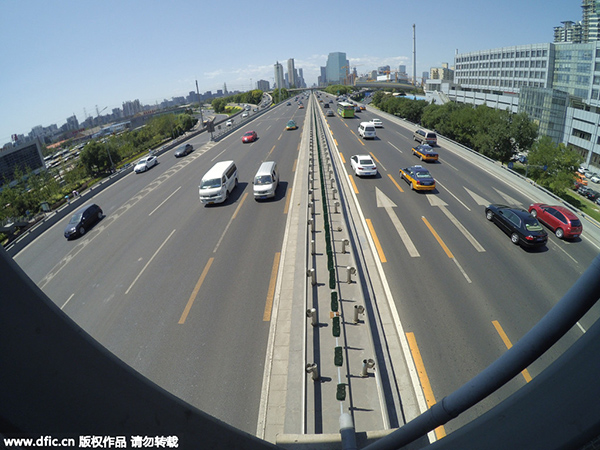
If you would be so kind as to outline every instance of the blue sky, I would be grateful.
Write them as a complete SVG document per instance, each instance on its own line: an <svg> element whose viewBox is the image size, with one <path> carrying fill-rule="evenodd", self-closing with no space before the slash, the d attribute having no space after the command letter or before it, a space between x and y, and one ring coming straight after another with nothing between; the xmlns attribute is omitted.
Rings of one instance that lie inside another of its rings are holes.
<svg viewBox="0 0 600 450"><path fill-rule="evenodd" d="M273 83L273 64L294 59L296 67L303 68L307 84L316 83L320 66L325 66L329 52L344 52L360 74L386 64L395 67L403 63L412 75L412 25L417 24L417 75L447 61L452 66L456 50L466 52L515 45L552 42L553 28L566 20L581 21L581 0L511 0L497 1L465 0L450 2L443 0L415 1L411 0L365 1L300 0L295 2L276 0L231 0L227 1L183 0L0 0L0 145L9 141L11 133L26 134L35 126L62 125L72 113L82 122L85 114L95 115L96 106L106 114L126 101L138 99L146 105L194 92L196 79L201 92L221 90L226 82L228 90L249 90L261 78Z"/></svg>

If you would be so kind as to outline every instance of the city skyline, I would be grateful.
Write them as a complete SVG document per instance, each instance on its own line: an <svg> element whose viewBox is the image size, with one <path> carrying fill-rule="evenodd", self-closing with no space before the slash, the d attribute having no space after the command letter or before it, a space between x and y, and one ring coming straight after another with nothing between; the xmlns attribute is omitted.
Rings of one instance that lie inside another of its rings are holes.
<svg viewBox="0 0 600 450"><path fill-rule="evenodd" d="M264 26L232 33L230 25L247 14L247 4L235 0L225 15L218 4L177 0L166 5L156 1L126 3L110 0L100 6L65 0L49 3L35 0L28 2L4 2L0 7L3 45L0 52L5 68L0 74L0 96L3 107L0 113L0 143L9 142L12 134L27 134L36 126L61 125L74 114L81 123L85 113L95 115L96 109L110 111L136 99L145 104L154 104L195 91L196 79L201 93L221 89L226 83L230 91L252 89L261 78L273 84L273 64L293 59L295 67L302 68L307 85L315 85L330 52L343 52L360 74L384 65L395 67L405 65L412 74L412 23L417 25L417 74L446 62L453 66L454 53L521 44L551 42L555 26L566 20L578 20L581 15L581 1L557 2L549 9L548 2L534 1L524 4L511 0L495 6L493 20L488 19L488 9L481 2L469 1L458 7L439 1L430 1L426 16L420 4L412 1L387 5L384 15L373 5L369 22L356 25L342 17L336 5L309 0L291 19L283 20L290 8L275 1L260 1L266 12ZM351 0L347 11L353 11L352 5L365 5ZM311 26L317 26L319 33L311 32ZM530 26L535 16L535 27Z"/></svg>

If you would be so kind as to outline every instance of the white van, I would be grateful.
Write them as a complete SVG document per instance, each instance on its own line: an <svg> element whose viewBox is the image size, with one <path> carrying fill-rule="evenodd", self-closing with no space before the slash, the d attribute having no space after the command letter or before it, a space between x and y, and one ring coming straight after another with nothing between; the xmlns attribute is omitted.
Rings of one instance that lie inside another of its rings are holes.
<svg viewBox="0 0 600 450"><path fill-rule="evenodd" d="M253 191L255 200L270 198L275 196L277 187L279 182L279 176L276 163L272 161L266 161L261 164L253 180Z"/></svg>
<svg viewBox="0 0 600 450"><path fill-rule="evenodd" d="M421 144L427 144L431 146L437 146L437 137L434 132L423 129L417 129L413 134L413 139Z"/></svg>
<svg viewBox="0 0 600 450"><path fill-rule="evenodd" d="M364 139L375 139L376 135L375 127L373 123L371 122L361 122L358 128L358 132L360 136Z"/></svg>
<svg viewBox="0 0 600 450"><path fill-rule="evenodd" d="M229 194L238 185L238 177L237 168L234 161L217 162L203 177L199 189L199 196L202 203L206 204L222 203L228 198Z"/></svg>

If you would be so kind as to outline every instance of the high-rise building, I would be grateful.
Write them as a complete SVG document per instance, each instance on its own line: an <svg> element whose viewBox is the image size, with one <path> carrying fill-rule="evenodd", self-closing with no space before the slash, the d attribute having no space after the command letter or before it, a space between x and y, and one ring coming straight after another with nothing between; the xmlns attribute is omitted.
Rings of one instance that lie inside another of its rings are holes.
<svg viewBox="0 0 600 450"><path fill-rule="evenodd" d="M306 84L304 80L303 71L303 69L302 68L298 68L298 87L301 88L306 88Z"/></svg>
<svg viewBox="0 0 600 450"><path fill-rule="evenodd" d="M326 74L327 84L343 84L346 78L348 66L348 62L346 58L346 53L340 52L334 52L329 54L326 66Z"/></svg>
<svg viewBox="0 0 600 450"><path fill-rule="evenodd" d="M432 97L437 102L453 101L493 107L514 112L526 112L539 126L539 134L550 136L555 142L569 145L582 155L586 166L600 167L600 76L596 75L596 68L600 66L600 40L586 43L554 43L521 45L459 54L455 55L455 67L454 82L439 80L427 80L428 98Z"/></svg>
<svg viewBox="0 0 600 450"><path fill-rule="evenodd" d="M257 83L257 89L261 90L261 91L265 92L270 90L270 83L266 80L258 80Z"/></svg>
<svg viewBox="0 0 600 450"><path fill-rule="evenodd" d="M326 66L321 66L320 69L320 74L318 84L320 86L325 86L327 85Z"/></svg>
<svg viewBox="0 0 600 450"><path fill-rule="evenodd" d="M596 0L582 0L583 17L582 22L582 42L588 42L600 40L600 3Z"/></svg>
<svg viewBox="0 0 600 450"><path fill-rule="evenodd" d="M275 88L280 89L285 88L284 79L283 67L280 63L276 62L274 66L274 76Z"/></svg>
<svg viewBox="0 0 600 450"><path fill-rule="evenodd" d="M563 26L554 28L554 42L565 42L582 43L582 22L562 21Z"/></svg>
<svg viewBox="0 0 600 450"><path fill-rule="evenodd" d="M287 66L288 82L290 87L297 87L296 73L294 65L294 60L295 59L291 58L287 60Z"/></svg>

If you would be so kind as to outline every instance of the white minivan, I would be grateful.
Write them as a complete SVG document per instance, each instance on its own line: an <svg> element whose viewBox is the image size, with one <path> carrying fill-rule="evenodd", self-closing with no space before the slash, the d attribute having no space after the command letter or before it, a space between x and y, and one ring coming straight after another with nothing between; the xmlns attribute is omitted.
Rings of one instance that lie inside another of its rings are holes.
<svg viewBox="0 0 600 450"><path fill-rule="evenodd" d="M234 161L222 161L216 163L203 177L199 189L199 195L201 202L205 205L224 202L228 197L230 193L238 185L238 177L237 168Z"/></svg>
<svg viewBox="0 0 600 450"><path fill-rule="evenodd" d="M375 127L373 123L371 122L361 122L358 128L358 132L360 136L364 139L375 139L376 135Z"/></svg>
<svg viewBox="0 0 600 450"><path fill-rule="evenodd" d="M276 163L273 161L266 161L261 164L253 180L253 191L255 200L258 200L275 197L276 191L279 181L279 176Z"/></svg>

